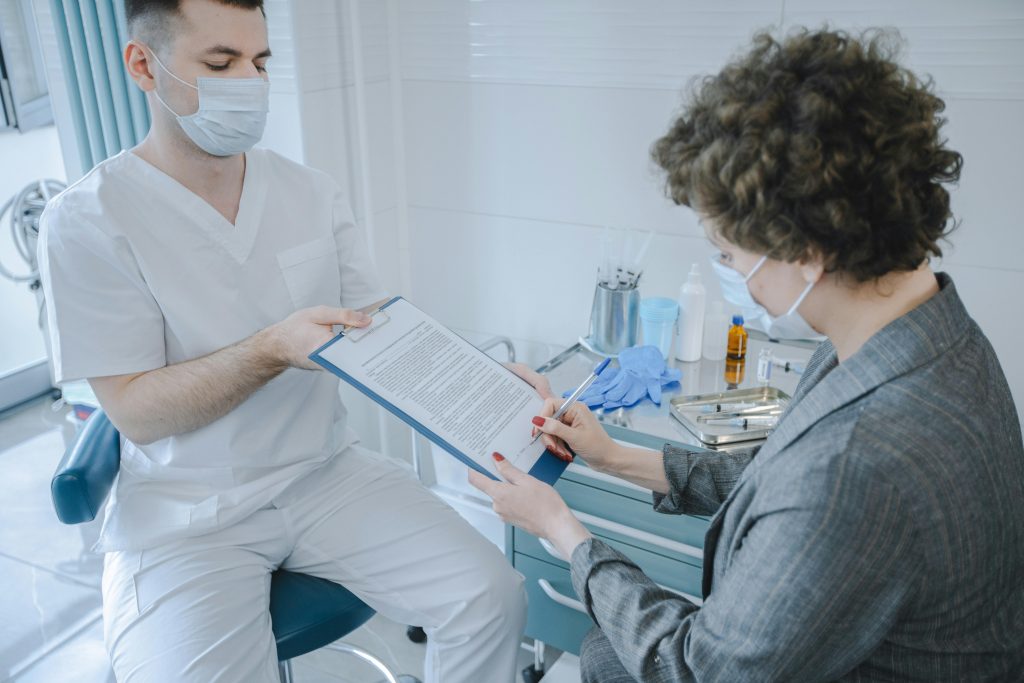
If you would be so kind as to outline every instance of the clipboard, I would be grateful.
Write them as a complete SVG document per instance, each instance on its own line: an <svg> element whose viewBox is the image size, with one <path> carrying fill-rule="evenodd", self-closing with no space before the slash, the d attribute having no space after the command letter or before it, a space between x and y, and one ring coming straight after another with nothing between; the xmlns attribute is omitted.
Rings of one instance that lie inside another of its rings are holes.
<svg viewBox="0 0 1024 683"><path fill-rule="evenodd" d="M336 375L380 405L438 446L468 466L495 480L500 480L468 455L461 451L430 428L333 363L321 354L345 338L355 344L361 344L374 337L374 333L392 322L387 309L400 301L413 305L401 296L396 296L368 314L374 319L374 324L367 328L346 326L332 339L309 355L309 359ZM555 483L569 464L546 448L528 471L534 477L551 485ZM491 363L520 382L527 383L485 353L475 348L459 335L444 328L448 332L464 342ZM523 425L524 433L528 433L529 425Z"/></svg>

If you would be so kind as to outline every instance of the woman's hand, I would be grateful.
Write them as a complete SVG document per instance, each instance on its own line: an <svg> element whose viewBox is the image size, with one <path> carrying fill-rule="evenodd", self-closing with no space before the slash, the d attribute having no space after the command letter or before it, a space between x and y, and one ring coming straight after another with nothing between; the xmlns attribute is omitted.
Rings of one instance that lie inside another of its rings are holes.
<svg viewBox="0 0 1024 683"><path fill-rule="evenodd" d="M579 402L572 404L558 421L551 418L560 406L560 402L554 399L548 399L541 414L533 420L535 426L546 434L545 439L555 437L560 441L565 443L593 469L600 471L615 472L621 449L610 437L586 405Z"/></svg>
<svg viewBox="0 0 1024 683"><path fill-rule="evenodd" d="M494 511L506 522L514 525L534 535L551 541L565 560L569 561L575 548L590 537L590 533L576 518L554 488L515 467L496 452L494 456L498 473L505 481L496 481L474 470L469 471L469 482L492 499Z"/></svg>
<svg viewBox="0 0 1024 683"><path fill-rule="evenodd" d="M534 387L540 397L549 402L556 400L547 378L522 363L504 363L505 367ZM541 439L547 449L563 460L571 462L573 456L563 442L554 436L544 435ZM537 429L533 428L531 437L537 435Z"/></svg>

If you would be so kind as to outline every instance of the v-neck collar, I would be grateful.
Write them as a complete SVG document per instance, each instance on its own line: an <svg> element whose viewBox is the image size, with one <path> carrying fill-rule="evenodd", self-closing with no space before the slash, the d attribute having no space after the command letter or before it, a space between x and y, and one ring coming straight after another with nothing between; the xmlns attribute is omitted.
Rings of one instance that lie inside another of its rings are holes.
<svg viewBox="0 0 1024 683"><path fill-rule="evenodd" d="M204 231L239 263L245 262L251 252L259 226L266 198L266 176L262 155L251 151L244 155L245 165L242 190L234 225L230 222L208 202L157 167L130 151L123 151L137 167L141 167L146 182L155 184L159 192L165 193L170 202L184 209Z"/></svg>

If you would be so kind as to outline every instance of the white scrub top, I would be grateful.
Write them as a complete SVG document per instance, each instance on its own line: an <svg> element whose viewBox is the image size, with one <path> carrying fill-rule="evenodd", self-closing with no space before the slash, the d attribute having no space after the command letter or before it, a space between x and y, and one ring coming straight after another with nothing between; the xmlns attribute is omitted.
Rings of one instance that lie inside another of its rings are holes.
<svg viewBox="0 0 1024 683"><path fill-rule="evenodd" d="M52 201L41 218L40 263L57 382L142 372L194 359L235 343L303 308L320 304L359 308L385 297L348 203L331 177L262 149L247 153L244 183L235 226L178 182L129 151L106 160ZM338 393L338 379L327 372L287 369L224 417L200 429L145 445L123 443L120 472L110 499L97 551L136 550L225 527L265 506L286 487L356 441Z"/></svg>

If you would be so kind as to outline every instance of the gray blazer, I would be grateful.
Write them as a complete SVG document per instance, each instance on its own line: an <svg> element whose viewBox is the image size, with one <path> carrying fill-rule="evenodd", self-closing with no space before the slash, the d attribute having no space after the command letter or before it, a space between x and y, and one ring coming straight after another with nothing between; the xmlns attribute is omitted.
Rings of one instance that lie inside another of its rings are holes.
<svg viewBox="0 0 1024 683"><path fill-rule="evenodd" d="M571 557L574 587L627 673L641 681L1024 681L1024 451L1020 427L1007 382L990 344L964 308L949 277L939 273L940 293L874 335L857 354L841 364L827 341L816 351L780 424L759 451L733 455L665 448L664 462L672 491L655 499L656 510L668 513L714 514L705 542L703 604L700 608L659 588L628 558L597 539L581 544Z"/></svg>

